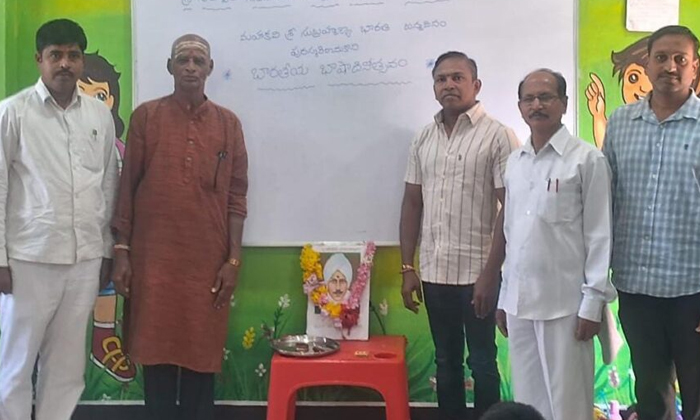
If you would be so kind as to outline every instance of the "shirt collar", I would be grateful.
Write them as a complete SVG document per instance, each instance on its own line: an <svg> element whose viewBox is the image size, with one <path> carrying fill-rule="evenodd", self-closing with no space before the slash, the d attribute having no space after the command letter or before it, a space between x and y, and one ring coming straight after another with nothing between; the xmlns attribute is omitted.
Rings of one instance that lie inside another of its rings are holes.
<svg viewBox="0 0 700 420"><path fill-rule="evenodd" d="M44 104L48 100L52 100L55 104L55 100L41 78L40 77L35 85L35 89L40 98ZM69 107L73 105L77 101L79 102L81 97L78 93L79 89L76 84L75 90L74 88L73 94Z"/></svg>
<svg viewBox="0 0 700 420"><path fill-rule="evenodd" d="M680 120L686 118L700 120L700 98L697 97L693 91L689 96L689 97L679 109L666 119L666 121ZM640 118L646 121L658 122L656 116L651 107L650 102L653 91L648 95L646 95L643 101L639 101L638 105L635 110L631 115L631 119L638 119Z"/></svg>
<svg viewBox="0 0 700 420"><path fill-rule="evenodd" d="M569 142L571 135L565 125L562 125L539 152L541 153L548 148L552 149L561 156L563 155ZM534 149L531 136L530 135L524 144L521 149L520 155L527 153L528 154L535 155Z"/></svg>
<svg viewBox="0 0 700 420"><path fill-rule="evenodd" d="M486 115L484 108L481 103L482 102L477 101L476 104L463 113L458 116L458 121L465 118L469 121L472 126L474 125L482 118ZM443 123L443 112L441 109L434 117L435 123L439 124Z"/></svg>
<svg viewBox="0 0 700 420"><path fill-rule="evenodd" d="M189 109L189 103L180 99L173 93L171 96L172 100L180 107L185 114L196 116L200 116L208 110L211 104L211 103L206 95L204 95L204 102L195 109Z"/></svg>

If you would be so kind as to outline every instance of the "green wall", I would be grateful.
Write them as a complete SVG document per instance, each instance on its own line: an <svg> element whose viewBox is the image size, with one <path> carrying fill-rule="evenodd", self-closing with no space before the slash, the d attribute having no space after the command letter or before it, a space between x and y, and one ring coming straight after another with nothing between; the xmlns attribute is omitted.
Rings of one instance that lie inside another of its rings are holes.
<svg viewBox="0 0 700 420"><path fill-rule="evenodd" d="M6 11L7 5L3 3L0 7L0 98L5 97L6 87L6 49L7 51L6 34L7 30L6 23Z"/></svg>
<svg viewBox="0 0 700 420"><path fill-rule="evenodd" d="M5 91L0 91L1 96L10 95L36 82L39 75L34 59L35 51L35 33L41 24L49 20L59 18L70 18L80 23L86 33L88 40L87 52L99 52L115 64L118 72L122 73L120 80L121 90L120 114L127 124L131 110L132 95L131 88L131 33L130 0L61 1L57 0L0 0L6 2L7 29L6 34L6 63L0 67L6 69Z"/></svg>

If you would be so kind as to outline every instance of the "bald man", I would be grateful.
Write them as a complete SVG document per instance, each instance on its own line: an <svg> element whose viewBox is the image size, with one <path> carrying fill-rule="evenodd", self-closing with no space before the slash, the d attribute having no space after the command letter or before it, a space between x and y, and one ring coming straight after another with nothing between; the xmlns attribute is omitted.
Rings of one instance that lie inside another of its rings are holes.
<svg viewBox="0 0 700 420"><path fill-rule="evenodd" d="M119 196L112 225L117 234L113 278L117 291L127 298L126 342L133 361L143 365L146 408L152 419L179 419L196 420L213 418L214 374L220 371L226 334L230 300L238 281L242 232L247 209L247 156L241 125L234 113L208 100L204 93L205 83L213 68L209 43L198 35L184 35L174 42L166 67L174 80L174 91L171 95L142 104L132 114L128 135Z"/></svg>

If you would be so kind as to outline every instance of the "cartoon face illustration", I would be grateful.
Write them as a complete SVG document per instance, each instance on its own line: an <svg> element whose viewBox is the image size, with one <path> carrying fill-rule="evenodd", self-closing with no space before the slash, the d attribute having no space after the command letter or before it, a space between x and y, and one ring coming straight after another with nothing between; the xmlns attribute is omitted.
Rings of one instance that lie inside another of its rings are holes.
<svg viewBox="0 0 700 420"><path fill-rule="evenodd" d="M106 104L111 110L114 106L114 96L110 93L109 84L106 82L98 82L88 78L88 82L83 82L82 80L78 80L78 87L85 93L89 95L98 99Z"/></svg>
<svg viewBox="0 0 700 420"><path fill-rule="evenodd" d="M120 94L119 79L121 74L115 70L115 66L110 63L97 52L93 53L85 54L85 65L82 75L77 83L78 87L85 93L102 101L110 108L114 121L117 137L121 138L125 127L124 123L118 113L120 101Z"/></svg>
<svg viewBox="0 0 700 420"><path fill-rule="evenodd" d="M646 73L644 67L648 59L647 45L649 37L646 36L629 45L619 52L611 52L611 58L613 65L613 75L617 73L621 88L622 98L625 104L633 103L647 95L652 90L652 86Z"/></svg>
<svg viewBox="0 0 700 420"><path fill-rule="evenodd" d="M635 63L631 63L627 68L622 75L621 84L621 89L623 101L627 104L635 102L640 99L644 98L652 89L652 85L643 67Z"/></svg>

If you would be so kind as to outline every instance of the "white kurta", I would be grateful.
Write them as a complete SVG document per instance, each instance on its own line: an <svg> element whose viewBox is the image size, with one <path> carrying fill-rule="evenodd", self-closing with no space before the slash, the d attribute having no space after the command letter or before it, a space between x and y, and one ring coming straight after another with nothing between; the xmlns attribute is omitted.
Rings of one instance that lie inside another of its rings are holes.
<svg viewBox="0 0 700 420"><path fill-rule="evenodd" d="M534 405L549 420L591 420L593 407L593 341L579 342L574 337L579 317L599 323L605 303L615 299L616 293L608 277L611 246L611 211L610 170L602 152L572 136L563 126L536 155L530 139L509 157L505 175L506 197L504 229L507 243L503 282L498 306L508 314L510 351L515 400Z"/></svg>
<svg viewBox="0 0 700 420"><path fill-rule="evenodd" d="M0 266L9 266L13 280L13 293L0 297L0 420L28 420L32 409L32 387L31 378L37 355L40 354L36 399L36 420L69 420L84 387L85 341L87 324L98 290L100 265L103 257L111 257L113 243L109 226L116 194L117 170L114 124L108 108L98 100L75 91L70 105L64 109L58 105L41 80L36 85L0 102Z"/></svg>

